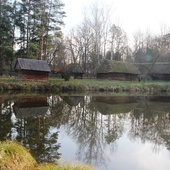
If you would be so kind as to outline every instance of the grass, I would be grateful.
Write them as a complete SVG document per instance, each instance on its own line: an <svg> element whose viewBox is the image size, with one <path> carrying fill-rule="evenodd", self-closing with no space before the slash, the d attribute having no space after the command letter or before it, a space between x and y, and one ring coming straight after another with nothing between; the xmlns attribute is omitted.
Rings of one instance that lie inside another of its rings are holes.
<svg viewBox="0 0 170 170"><path fill-rule="evenodd" d="M38 164L37 163L27 150L26 148L22 147L19 143L10 141L6 141L4 142L0 142L0 169L3 170L93 170L95 169L88 165L82 165L74 163L69 163L71 164L65 163L60 164L62 165L57 165L52 163Z"/></svg>
<svg viewBox="0 0 170 170"><path fill-rule="evenodd" d="M71 79L68 81L64 81L64 79L50 78L49 81L45 82L35 81L23 81L15 80L11 78L7 77L1 77L0 80L0 89L1 91L8 90L14 90L35 91L39 91L44 92L48 91L55 92L59 92L57 93L63 92L74 91L79 92L94 91L98 91L102 92L102 91L123 92L121 91L127 92L131 91L135 92L136 91L141 93L146 92L161 91L165 91L170 92L170 82L168 81L153 81L139 82L119 81L102 80L90 79Z"/></svg>
<svg viewBox="0 0 170 170"><path fill-rule="evenodd" d="M9 142L1 142L0 145L0 169L3 170L14 170L21 169L19 170L29 169L33 168L36 164L36 162L30 154L29 154L27 150L18 144L17 143L8 141Z"/></svg>

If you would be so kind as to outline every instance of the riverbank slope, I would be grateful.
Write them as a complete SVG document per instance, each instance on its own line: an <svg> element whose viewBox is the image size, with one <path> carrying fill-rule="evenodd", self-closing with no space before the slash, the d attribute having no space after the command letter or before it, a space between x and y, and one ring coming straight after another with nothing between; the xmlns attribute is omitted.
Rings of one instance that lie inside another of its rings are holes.
<svg viewBox="0 0 170 170"><path fill-rule="evenodd" d="M49 79L49 81L45 82L25 81L17 80L10 78L5 78L1 77L0 80L0 91L2 92L8 90L13 90L22 91L33 92L37 91L44 92L53 92L57 93L70 92L80 92L78 93L85 92L127 92L138 93L142 93L146 92L147 93L166 92L170 92L170 82L153 81L143 82L134 82L116 81L102 80L88 79L84 79L80 80L74 79L67 81L62 80L64 79L56 79L58 78Z"/></svg>

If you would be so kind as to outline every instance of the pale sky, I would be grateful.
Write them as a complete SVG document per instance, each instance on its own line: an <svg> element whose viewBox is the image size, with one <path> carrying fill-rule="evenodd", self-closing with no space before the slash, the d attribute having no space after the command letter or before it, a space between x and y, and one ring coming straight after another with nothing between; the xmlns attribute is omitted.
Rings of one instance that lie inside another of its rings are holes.
<svg viewBox="0 0 170 170"><path fill-rule="evenodd" d="M112 16L113 24L115 24L119 23L119 25L127 34L131 36L136 32L140 30L142 32L146 32L148 29L151 33L155 34L159 34L164 26L166 26L166 30L170 28L170 0L99 0L102 1L105 5L112 6L112 13L111 11ZM83 14L83 10L88 7L96 1L94 0L62 0L62 1L65 5L64 9L68 17L64 19L65 24L66 24L65 28L70 28L75 26L79 24L81 21Z"/></svg>

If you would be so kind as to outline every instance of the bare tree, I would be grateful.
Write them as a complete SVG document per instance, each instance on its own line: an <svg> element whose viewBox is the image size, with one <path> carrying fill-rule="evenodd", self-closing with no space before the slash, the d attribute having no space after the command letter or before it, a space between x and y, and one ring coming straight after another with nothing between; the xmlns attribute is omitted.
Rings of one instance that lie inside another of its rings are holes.
<svg viewBox="0 0 170 170"><path fill-rule="evenodd" d="M127 36L125 32L120 27L115 25L116 24L113 24L110 29L109 36L110 34L110 38L109 40L110 44L111 58L112 59L118 60L122 60L123 58L123 54L125 54L125 51L127 47Z"/></svg>
<svg viewBox="0 0 170 170"><path fill-rule="evenodd" d="M108 27L110 8L109 10L107 6L105 9L104 5L102 8L99 3L96 2L96 4L95 2L90 10L92 10L89 13L89 22L92 32L93 42L92 40L93 53L94 51L97 58L99 64L100 63L100 59L104 58L103 57L104 55L105 45L108 29L107 31ZM101 56L102 58L100 58Z"/></svg>

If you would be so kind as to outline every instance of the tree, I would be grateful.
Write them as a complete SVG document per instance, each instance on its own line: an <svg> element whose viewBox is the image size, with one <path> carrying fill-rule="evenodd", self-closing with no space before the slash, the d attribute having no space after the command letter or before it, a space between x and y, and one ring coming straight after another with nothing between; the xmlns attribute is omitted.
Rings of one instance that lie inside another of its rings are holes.
<svg viewBox="0 0 170 170"><path fill-rule="evenodd" d="M123 56L123 55L125 52L125 50L127 46L127 36L125 32L120 27L115 25L116 24L113 24L110 29L109 33L110 37L109 41L110 43L111 59L117 60L121 60Z"/></svg>
<svg viewBox="0 0 170 170"><path fill-rule="evenodd" d="M19 8L17 12L17 24L19 31L19 37L18 41L20 48L19 52L21 53L19 55L29 58L36 58L41 60L46 59L47 59L49 52L51 48L52 39L54 35L61 30L60 26L64 24L62 20L65 15L65 12L61 10L63 10L64 4L61 3L60 0L42 0L38 1L30 0L23 0L21 1L23 2L19 3Z"/></svg>
<svg viewBox="0 0 170 170"><path fill-rule="evenodd" d="M58 35L56 35L53 39L52 45L53 44L54 44L49 52L47 62L48 60L48 62L52 67L52 71L56 73L61 73L64 69L66 65L67 59L66 47L64 39L62 34Z"/></svg>
<svg viewBox="0 0 170 170"><path fill-rule="evenodd" d="M103 58L105 58L106 54L107 40L108 32L109 18L109 14L110 10L109 9L104 7L105 6L100 6L100 4L96 2L89 8L84 13L84 15L82 23L71 30L67 40L67 46L66 48L69 53L70 58L71 62L76 62L81 64L83 68L87 75L91 74L100 63Z"/></svg>
<svg viewBox="0 0 170 170"><path fill-rule="evenodd" d="M0 71L0 75L2 75L3 69L4 61L8 61L6 62L13 60L14 53L13 52L14 39L13 28L13 9L12 4L8 3L10 2L6 0L1 0L0 3L0 64L1 66Z"/></svg>
<svg viewBox="0 0 170 170"><path fill-rule="evenodd" d="M92 60L95 58L97 58L97 63L95 64L94 62L95 67L99 64L100 64L101 59L104 58L105 54L105 45L108 28L109 17L110 9L106 8L103 5L102 8L98 2L94 3L92 7L89 15L90 15L88 19L88 23L91 29L92 34L91 35L92 39L91 50L93 55L90 55L93 57ZM94 55L95 53L95 57Z"/></svg>

